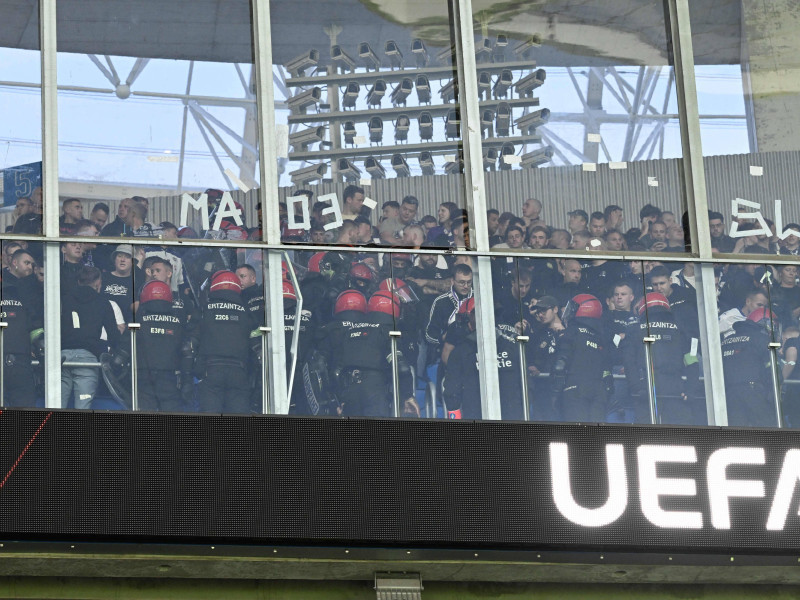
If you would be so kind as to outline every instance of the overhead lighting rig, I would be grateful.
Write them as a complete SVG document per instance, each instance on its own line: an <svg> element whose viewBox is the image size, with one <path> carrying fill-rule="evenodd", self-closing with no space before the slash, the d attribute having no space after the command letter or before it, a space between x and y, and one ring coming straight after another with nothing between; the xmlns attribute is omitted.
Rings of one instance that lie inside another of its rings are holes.
<svg viewBox="0 0 800 600"><path fill-rule="evenodd" d="M430 112L424 111L419 114L418 120L419 128L419 135L421 139L426 141L433 139L433 120Z"/></svg>
<svg viewBox="0 0 800 600"><path fill-rule="evenodd" d="M511 122L512 110L509 104L505 102L502 102L498 104L496 111L496 121L495 134L498 136L508 136L510 132L510 126Z"/></svg>
<svg viewBox="0 0 800 600"><path fill-rule="evenodd" d="M333 64L343 72L346 70L350 72L355 72L355 61L338 45L331 46L331 60Z"/></svg>
<svg viewBox="0 0 800 600"><path fill-rule="evenodd" d="M395 128L395 142L406 142L408 137L408 133L410 128L410 119L407 115L403 114L398 116L394 124Z"/></svg>
<svg viewBox="0 0 800 600"><path fill-rule="evenodd" d="M519 130L524 134L529 134L538 127L548 122L550 114L550 109L544 108L530 113L519 118L515 122Z"/></svg>
<svg viewBox="0 0 800 600"><path fill-rule="evenodd" d="M377 71L381 65L381 61L377 54L372 49L368 42L362 42L359 44L358 51L359 57L365 65L368 71L371 69Z"/></svg>
<svg viewBox="0 0 800 600"><path fill-rule="evenodd" d="M416 77L416 88L419 104L431 104L431 93L429 80L426 75L421 74Z"/></svg>
<svg viewBox="0 0 800 600"><path fill-rule="evenodd" d="M550 161L554 153L551 147L547 146L532 152L522 155L520 165L523 168L531 168L539 166Z"/></svg>
<svg viewBox="0 0 800 600"><path fill-rule="evenodd" d="M515 88L520 97L532 97L533 91L544 83L546 76L546 71L543 69L537 69L537 70L525 77L520 79L515 85Z"/></svg>
<svg viewBox="0 0 800 600"><path fill-rule="evenodd" d="M494 85L493 90L493 95L495 99L506 97L509 89L513 83L513 75L511 70L507 69L503 69L500 73L497 80Z"/></svg>
<svg viewBox="0 0 800 600"><path fill-rule="evenodd" d="M340 175L342 175L346 181L359 181L361 177L361 170L356 167L348 158L339 158L337 162L337 169Z"/></svg>
<svg viewBox="0 0 800 600"><path fill-rule="evenodd" d="M370 119L368 125L369 132L370 138L370 143L374 143L378 144L382 142L383 134L383 121L381 117L375 116Z"/></svg>
<svg viewBox="0 0 800 600"><path fill-rule="evenodd" d="M327 163L319 163L290 172L290 177L292 181L293 185L297 186L301 185L305 185L323 178L327 171Z"/></svg>
<svg viewBox="0 0 800 600"><path fill-rule="evenodd" d="M298 93L287 100L287 105L293 114L306 114L306 110L310 107L319 104L322 95L321 88L315 86L308 90Z"/></svg>
<svg viewBox="0 0 800 600"><path fill-rule="evenodd" d="M460 137L460 114L458 109L451 109L445 117L445 137L449 139L454 139Z"/></svg>
<svg viewBox="0 0 800 600"><path fill-rule="evenodd" d="M390 97L391 102L396 106L401 104L405 107L407 98L413 90L413 80L407 77L402 79L394 89L391 94Z"/></svg>
<svg viewBox="0 0 800 600"><path fill-rule="evenodd" d="M354 145L355 141L354 139L357 134L354 121L344 121L342 132L343 130L344 141L346 145Z"/></svg>
<svg viewBox="0 0 800 600"><path fill-rule="evenodd" d="M387 176L385 170L381 164L376 158L372 157L366 157L364 164L367 171L373 179L383 179Z"/></svg>
<svg viewBox="0 0 800 600"><path fill-rule="evenodd" d="M384 79L376 79L367 95L367 103L371 106L380 106L382 99L386 93L387 85Z"/></svg>
<svg viewBox="0 0 800 600"><path fill-rule="evenodd" d="M306 69L313 67L316 67L319 61L319 52L314 49L310 49L291 60L284 65L288 72L294 77L300 77L304 75Z"/></svg>
<svg viewBox="0 0 800 600"><path fill-rule="evenodd" d="M342 105L344 109L354 109L360 92L360 86L358 82L352 81L347 84L343 96Z"/></svg>
<svg viewBox="0 0 800 600"><path fill-rule="evenodd" d="M324 140L327 128L326 126L319 126L305 129L289 135L289 143L295 150L299 149L304 151L311 145L322 142Z"/></svg>
<svg viewBox="0 0 800 600"><path fill-rule="evenodd" d="M418 158L419 165L423 174L428 176L435 174L435 167L432 155L429 151L422 151Z"/></svg>
<svg viewBox="0 0 800 600"><path fill-rule="evenodd" d="M429 57L426 46L423 40L419 38L415 38L412 42L411 47L411 51L415 59L417 68L425 68L429 61Z"/></svg>
<svg viewBox="0 0 800 600"><path fill-rule="evenodd" d="M395 41L389 40L385 43L384 52L388 59L389 59L392 70L402 67L403 55Z"/></svg>
<svg viewBox="0 0 800 600"><path fill-rule="evenodd" d="M410 177L410 169L408 164L404 157L398 153L391 156L391 165L395 172L398 177Z"/></svg>
<svg viewBox="0 0 800 600"><path fill-rule="evenodd" d="M509 170L512 168L512 164L504 159L507 156L515 156L515 146L510 143L504 143L501 147L499 155L499 166L500 170Z"/></svg>

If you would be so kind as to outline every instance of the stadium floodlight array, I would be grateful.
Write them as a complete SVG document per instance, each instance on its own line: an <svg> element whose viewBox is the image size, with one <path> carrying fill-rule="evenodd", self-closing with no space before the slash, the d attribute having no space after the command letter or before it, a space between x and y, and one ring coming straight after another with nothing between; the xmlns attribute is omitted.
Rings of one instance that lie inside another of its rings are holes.
<svg viewBox="0 0 800 600"><path fill-rule="evenodd" d="M496 111L496 121L495 134L498 136L508 136L510 132L512 110L509 104L505 102L502 102L498 104Z"/></svg>
<svg viewBox="0 0 800 600"><path fill-rule="evenodd" d="M368 71L371 69L378 70L381 65L381 61L377 54L372 49L368 42L362 42L359 44L358 51L359 57L365 65Z"/></svg>
<svg viewBox="0 0 800 600"><path fill-rule="evenodd" d="M421 104L431 104L431 93L429 80L427 76L421 74L416 77L416 88L418 99Z"/></svg>
<svg viewBox="0 0 800 600"><path fill-rule="evenodd" d="M395 172L398 177L406 177L410 176L410 169L408 164L404 157L398 153L391 156L391 165Z"/></svg>
<svg viewBox="0 0 800 600"><path fill-rule="evenodd" d="M433 120L430 112L424 111L418 116L419 131L419 135L422 140L431 140L433 137Z"/></svg>
<svg viewBox="0 0 800 600"><path fill-rule="evenodd" d="M387 176L385 170L381 164L380 161L373 157L366 157L364 164L367 171L373 179L383 179Z"/></svg>
<svg viewBox="0 0 800 600"><path fill-rule="evenodd" d="M537 34L530 36L518 44L513 50L514 54L521 58L528 58L532 49L537 48L541 46L541 37Z"/></svg>
<svg viewBox="0 0 800 600"><path fill-rule="evenodd" d="M441 88L439 92L443 102L448 103L455 100L458 94L458 84L456 79L452 79Z"/></svg>
<svg viewBox="0 0 800 600"><path fill-rule="evenodd" d="M309 146L323 141L326 133L326 126L317 126L308 128L289 135L289 143L295 150L299 149L306 150Z"/></svg>
<svg viewBox="0 0 800 600"><path fill-rule="evenodd" d="M310 49L289 61L284 65L287 70L292 76L297 77L303 76L305 70L312 67L316 67L319 61L319 52L314 49Z"/></svg>
<svg viewBox="0 0 800 600"><path fill-rule="evenodd" d="M355 71L355 61L338 45L331 46L331 59L334 65L343 71L347 70L351 72Z"/></svg>
<svg viewBox="0 0 800 600"><path fill-rule="evenodd" d="M524 134L528 134L535 130L539 126L548 122L550 114L550 109L544 108L519 117L515 122L519 130Z"/></svg>
<svg viewBox="0 0 800 600"><path fill-rule="evenodd" d="M520 97L532 97L533 91L544 83L546 76L546 71L543 69L537 69L536 71L522 78L515 84L515 88Z"/></svg>
<svg viewBox="0 0 800 600"><path fill-rule="evenodd" d="M515 156L515 146L510 143L504 143L501 147L499 155L499 168L502 170L510 170L512 167L512 163L506 161L504 157L509 156Z"/></svg>
<svg viewBox="0 0 800 600"><path fill-rule="evenodd" d="M488 62L491 58L493 50L493 44L488 38L484 38L480 43L476 43L476 49L475 51L476 59L477 63Z"/></svg>
<svg viewBox="0 0 800 600"><path fill-rule="evenodd" d="M354 121L347 121L343 123L343 130L344 141L346 145L354 145L355 141L354 139L357 134Z"/></svg>
<svg viewBox="0 0 800 600"><path fill-rule="evenodd" d="M513 75L511 70L507 69L503 69L500 73L497 80L494 85L493 90L493 94L494 98L506 97L509 89L513 83Z"/></svg>
<svg viewBox="0 0 800 600"><path fill-rule="evenodd" d="M520 166L523 168L532 168L537 167L551 160L554 153L551 147L547 146L532 152L525 154L521 157Z"/></svg>
<svg viewBox="0 0 800 600"><path fill-rule="evenodd" d="M422 68L426 67L429 61L429 57L426 46L423 40L419 38L415 38L412 42L411 47L411 51L415 59L417 68Z"/></svg>
<svg viewBox="0 0 800 600"><path fill-rule="evenodd" d="M321 99L321 88L315 86L315 87L299 93L293 96L287 100L287 105L293 114L305 114L307 109L318 104Z"/></svg>
<svg viewBox="0 0 800 600"><path fill-rule="evenodd" d="M371 143L381 143L383 136L383 121L381 117L375 116L370 119L368 123L369 134Z"/></svg>
<svg viewBox="0 0 800 600"><path fill-rule="evenodd" d="M413 80L408 77L402 79L394 89L389 97L394 106L401 104L405 107L407 98L413 90Z"/></svg>
<svg viewBox="0 0 800 600"><path fill-rule="evenodd" d="M343 94L342 106L346 109L350 109L355 108L360 91L360 86L358 82L352 81L347 84L347 85Z"/></svg>
<svg viewBox="0 0 800 600"><path fill-rule="evenodd" d="M496 63L500 63L505 61L505 52L508 45L508 37L504 34L498 34L495 41L494 46L492 50L492 61Z"/></svg>
<svg viewBox="0 0 800 600"><path fill-rule="evenodd" d="M425 175L435 175L435 167L432 155L429 151L424 151L420 153L418 159L419 165L424 176Z"/></svg>
<svg viewBox="0 0 800 600"><path fill-rule="evenodd" d="M319 163L290 172L290 177L294 186L304 185L323 178L327 171L327 163Z"/></svg>
<svg viewBox="0 0 800 600"><path fill-rule="evenodd" d="M337 169L340 175L343 176L346 181L360 181L362 172L347 158L340 158L337 162Z"/></svg>
<svg viewBox="0 0 800 600"><path fill-rule="evenodd" d="M391 68L393 69L402 67L403 55L397 44L394 40L388 40L384 46L384 52L390 62Z"/></svg>
<svg viewBox="0 0 800 600"><path fill-rule="evenodd" d="M445 118L445 137L449 139L459 138L460 134L460 112L456 109L452 109L447 114Z"/></svg>
<svg viewBox="0 0 800 600"><path fill-rule="evenodd" d="M484 169L495 170L498 156L498 150L490 147L483 150L483 163Z"/></svg>
<svg viewBox="0 0 800 600"><path fill-rule="evenodd" d="M407 141L409 129L410 129L410 118L404 114L400 114L397 118L394 124L395 128L395 142L403 142Z"/></svg>
<svg viewBox="0 0 800 600"><path fill-rule="evenodd" d="M485 71L478 74L478 93L479 99L489 99L489 95L492 85L491 74Z"/></svg>
<svg viewBox="0 0 800 600"><path fill-rule="evenodd" d="M371 106L379 106L387 90L387 85L384 79L376 79L367 95L367 103Z"/></svg>

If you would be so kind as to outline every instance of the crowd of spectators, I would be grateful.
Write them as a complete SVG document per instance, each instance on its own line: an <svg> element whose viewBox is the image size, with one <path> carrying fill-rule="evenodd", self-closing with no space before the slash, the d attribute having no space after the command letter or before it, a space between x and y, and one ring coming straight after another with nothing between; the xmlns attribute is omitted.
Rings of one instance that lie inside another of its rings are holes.
<svg viewBox="0 0 800 600"><path fill-rule="evenodd" d="M565 230L547 225L541 201L532 198L523 202L520 215L487 211L491 247L505 253L492 259L491 269L502 418L546 420L637 422L651 421L650 389L655 396L658 419L668 423L705 424L706 415L695 263L680 261L685 248L684 228L674 214L648 204L640 210L638 227L625 229L623 208L613 205L601 212L569 211ZM441 203L436 215L418 215L419 201L412 196L382 204L376 226L358 185L344 190L341 227L325 229L331 218L328 204L310 201L311 228L290 230L285 212L281 214L282 238L286 243L347 246L320 253L291 245L283 290L291 413L308 415L391 416L397 395L401 415L472 419L482 416L474 294L474 259L463 254L413 252L417 249L469 247L467 215L453 203ZM261 249L163 244L165 239L261 239L260 222L251 228L226 217L217 232L148 221L149 203L144 197L122 199L113 218L107 203L95 203L86 217L81 199L64 200L59 224L62 235L153 238L152 244L68 242L61 243L62 395L64 407L90 408L99 394L132 408L132 372L136 363L137 409L169 411L262 412L262 326L266 323ZM797 266L723 265L714 268L731 424L769 424L771 375L768 341L779 341L786 421L800 426L800 388L792 385L800 342L800 289ZM2 302L6 316L4 386L6 406L29 406L42 401L41 365L44 321L42 243L19 241L3 242ZM798 254L797 236L727 237L723 215L708 213L713 247L722 252ZM589 253L622 250L655 252L649 261L592 259ZM590 258L555 258L514 251L524 249L577 249ZM18 204L17 223L41 221L41 203ZM207 190L211 221L223 195L219 190ZM358 252L359 245L395 246L392 253ZM137 361L132 360L130 323L136 323ZM654 366L654 382L648 376L646 344ZM295 310L302 295L302 312Z"/></svg>

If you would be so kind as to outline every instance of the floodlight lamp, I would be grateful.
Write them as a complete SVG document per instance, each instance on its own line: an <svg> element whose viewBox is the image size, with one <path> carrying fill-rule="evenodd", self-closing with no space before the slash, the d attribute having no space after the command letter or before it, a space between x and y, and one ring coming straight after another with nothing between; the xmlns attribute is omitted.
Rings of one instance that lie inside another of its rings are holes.
<svg viewBox="0 0 800 600"><path fill-rule="evenodd" d="M357 134L354 121L346 121L343 125L343 133L345 144L350 145L354 145L354 139Z"/></svg>
<svg viewBox="0 0 800 600"><path fill-rule="evenodd" d="M372 157L366 157L364 164L367 171L373 179L383 179L386 177L386 173L380 162L376 158Z"/></svg>
<svg viewBox="0 0 800 600"><path fill-rule="evenodd" d="M401 104L404 106L406 105L406 100L414 88L412 78L403 78L398 84L391 93L390 98L394 106Z"/></svg>
<svg viewBox="0 0 800 600"><path fill-rule="evenodd" d="M371 106L379 106L386 91L387 87L385 80L381 79L376 79L373 86L369 91L367 95L367 103Z"/></svg>
<svg viewBox="0 0 800 600"><path fill-rule="evenodd" d="M343 71L347 70L351 72L355 71L355 61L338 45L331 46L331 60L335 66Z"/></svg>
<svg viewBox="0 0 800 600"><path fill-rule="evenodd" d="M306 109L319 103L321 98L321 88L315 86L308 90L298 93L287 100L287 105L293 114L306 114Z"/></svg>
<svg viewBox="0 0 800 600"><path fill-rule="evenodd" d="M446 84L441 88L439 93L441 97L443 102L448 103L455 100L458 94L458 84L456 79L452 79Z"/></svg>
<svg viewBox="0 0 800 600"><path fill-rule="evenodd" d="M495 47L499 47L504 48L508 45L508 39L507 35L503 34L498 34L495 41Z"/></svg>
<svg viewBox="0 0 800 600"><path fill-rule="evenodd" d="M486 148L483 152L483 163L484 169L495 171L498 155L498 151L494 148Z"/></svg>
<svg viewBox="0 0 800 600"><path fill-rule="evenodd" d="M391 165L395 172L398 177L406 177L410 176L410 169L408 163L402 155L398 153L399 154L394 154L391 158Z"/></svg>
<svg viewBox="0 0 800 600"><path fill-rule="evenodd" d="M492 127L494 122L495 116L494 110L490 108L486 108L481 111L481 131L488 131Z"/></svg>
<svg viewBox="0 0 800 600"><path fill-rule="evenodd" d="M422 140L431 140L433 137L433 120L430 112L424 111L418 116L419 131L419 135Z"/></svg>
<svg viewBox="0 0 800 600"><path fill-rule="evenodd" d="M511 70L507 69L503 69L500 73L497 80L494 85L493 90L493 98L506 97L509 89L513 82L513 75Z"/></svg>
<svg viewBox="0 0 800 600"><path fill-rule="evenodd" d="M380 59L372 49L368 42L362 42L359 44L358 51L359 57L365 65L368 70L372 69L377 70L381 67L381 63Z"/></svg>
<svg viewBox="0 0 800 600"><path fill-rule="evenodd" d="M523 168L534 168L550 161L554 153L552 147L547 146L533 152L527 153L521 157L520 166Z"/></svg>
<svg viewBox="0 0 800 600"><path fill-rule="evenodd" d="M463 169L464 165L462 157L456 157L456 160L451 162L446 162L444 165L444 170L446 174L450 175L454 175L463 173Z"/></svg>
<svg viewBox="0 0 800 600"><path fill-rule="evenodd" d="M522 97L532 97L534 90L542 85L546 77L546 71L543 69L537 69L537 70L518 81L515 86L517 93Z"/></svg>
<svg viewBox="0 0 800 600"><path fill-rule="evenodd" d="M496 114L496 125L495 132L497 136L508 136L510 131L510 127L512 112L512 110L509 104L505 102L498 103Z"/></svg>
<svg viewBox="0 0 800 600"><path fill-rule="evenodd" d="M445 136L449 139L458 138L460 135L460 114L457 108L449 111L445 118Z"/></svg>
<svg viewBox="0 0 800 600"><path fill-rule="evenodd" d="M479 63L483 62L487 62L490 58L492 54L493 46L491 42L488 38L484 38L480 43L476 43L476 51L475 49L476 61Z"/></svg>
<svg viewBox="0 0 800 600"><path fill-rule="evenodd" d="M360 86L358 82L352 81L347 84L347 85L343 94L342 106L346 109L354 109L360 92Z"/></svg>
<svg viewBox="0 0 800 600"><path fill-rule="evenodd" d="M515 122L519 130L524 134L528 134L535 130L539 126L545 124L549 120L550 110L546 108L544 108L530 113L519 118Z"/></svg>
<svg viewBox="0 0 800 600"><path fill-rule="evenodd" d="M435 175L435 167L432 155L429 151L424 151L420 153L418 159L419 165L422 171L423 175Z"/></svg>
<svg viewBox="0 0 800 600"><path fill-rule="evenodd" d="M504 143L501 147L499 155L499 168L502 170L509 170L512 168L512 164L506 161L504 157L509 156L515 155L515 146L510 143Z"/></svg>
<svg viewBox="0 0 800 600"><path fill-rule="evenodd" d="M289 135L289 143L295 151L299 149L304 150L309 146L323 141L326 133L326 126L319 126L317 127L311 127Z"/></svg>
<svg viewBox="0 0 800 600"><path fill-rule="evenodd" d="M418 99L421 104L430 104L431 100L431 95L429 79L426 75L418 75L416 79L416 88Z"/></svg>
<svg viewBox="0 0 800 600"><path fill-rule="evenodd" d="M436 55L437 62L444 65L448 66L454 64L455 50L455 46L451 44L441 51Z"/></svg>
<svg viewBox="0 0 800 600"><path fill-rule="evenodd" d="M293 184L295 186L308 184L314 181L322 179L327 171L327 163L320 163L293 171L289 174Z"/></svg>
<svg viewBox="0 0 800 600"><path fill-rule="evenodd" d="M490 90L492 85L491 78L491 73L483 71L479 73L478 78L478 91L479 99L483 99L484 97L488 100Z"/></svg>
<svg viewBox="0 0 800 600"><path fill-rule="evenodd" d="M370 119L368 123L370 138L370 143L379 143L382 141L383 133L383 121L380 117L376 116Z"/></svg>
<svg viewBox="0 0 800 600"><path fill-rule="evenodd" d="M515 47L513 51L519 58L528 58L531 49L536 48L541 46L541 38L537 33L524 40Z"/></svg>
<svg viewBox="0 0 800 600"><path fill-rule="evenodd" d="M337 162L337 169L340 175L343 176L346 181L359 181L361 177L361 170L356 167L348 158L340 158Z"/></svg>
<svg viewBox="0 0 800 600"><path fill-rule="evenodd" d="M384 51L390 62L392 69L402 67L403 55L395 41L389 39L385 44Z"/></svg>
<svg viewBox="0 0 800 600"><path fill-rule="evenodd" d="M426 67L429 61L429 57L426 46L423 40L419 38L415 38L412 42L411 47L411 51L415 59L417 68L422 68Z"/></svg>
<svg viewBox="0 0 800 600"><path fill-rule="evenodd" d="M288 62L284 66L291 75L295 77L299 77L303 75L306 69L317 66L319 59L319 52L314 49L310 49L310 50L299 55Z"/></svg>
<svg viewBox="0 0 800 600"><path fill-rule="evenodd" d="M407 115L403 114L398 116L394 124L395 126L395 142L403 142L407 141L409 129L410 129L410 119Z"/></svg>

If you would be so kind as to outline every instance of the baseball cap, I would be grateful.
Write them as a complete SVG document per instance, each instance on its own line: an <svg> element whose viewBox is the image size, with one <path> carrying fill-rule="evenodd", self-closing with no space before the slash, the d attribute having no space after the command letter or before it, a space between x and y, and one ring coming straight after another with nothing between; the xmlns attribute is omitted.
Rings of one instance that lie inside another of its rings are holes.
<svg viewBox="0 0 800 600"><path fill-rule="evenodd" d="M118 253L122 253L127 254L131 256L133 255L132 245L128 244L121 244L116 247L113 253L114 255Z"/></svg>
<svg viewBox="0 0 800 600"><path fill-rule="evenodd" d="M588 215L586 211L582 209L577 209L567 213L569 217L570 216L576 216L574 215L580 216L585 220L588 222Z"/></svg>
<svg viewBox="0 0 800 600"><path fill-rule="evenodd" d="M558 303L557 299L551 296L543 296L537 300L536 305L531 306L530 309L532 311L545 310L558 307Z"/></svg>

